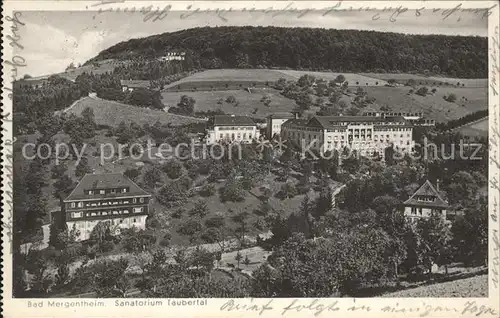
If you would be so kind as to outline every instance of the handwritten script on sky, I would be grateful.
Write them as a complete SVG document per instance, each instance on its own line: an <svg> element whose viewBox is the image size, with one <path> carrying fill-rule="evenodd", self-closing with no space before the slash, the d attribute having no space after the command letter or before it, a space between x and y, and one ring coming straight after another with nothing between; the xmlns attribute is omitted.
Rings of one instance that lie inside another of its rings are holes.
<svg viewBox="0 0 500 318"><path fill-rule="evenodd" d="M318 8L308 8L300 9L292 1L283 6L269 7L265 8L247 7L235 9L212 8L202 9L193 5L188 5L185 9L188 13L182 13L177 17L184 19L197 15L204 14L214 14L220 18L223 22L230 22L230 12L237 12L259 13L276 17L282 15L293 15L297 18L302 18L311 13L319 13L324 17L337 13L356 12L372 12L371 20L387 19L391 22L396 22L401 15L412 15L417 18L422 16L431 14L444 20L449 19L456 19L457 23L461 21L461 14L466 12L479 15L482 19L487 19L491 14L497 3L488 8L464 8L462 3L457 4L455 7L447 9L434 8L430 9L424 6L414 9L410 9L404 5L394 6L386 6L381 8L366 6L356 6L355 4L339 1L330 7ZM160 7L151 5L139 7L113 7L113 4L122 3L126 2L122 0L117 1L101 1L92 5L92 7L97 7L100 13L113 11L120 12L140 12L144 14L144 22L150 21L155 22L175 15L171 13L172 8L170 4Z"/></svg>

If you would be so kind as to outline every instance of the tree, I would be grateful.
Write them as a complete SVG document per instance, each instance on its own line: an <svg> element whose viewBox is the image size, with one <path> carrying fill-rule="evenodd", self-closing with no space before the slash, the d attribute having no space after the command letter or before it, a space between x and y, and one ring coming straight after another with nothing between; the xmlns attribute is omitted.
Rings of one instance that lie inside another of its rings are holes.
<svg viewBox="0 0 500 318"><path fill-rule="evenodd" d="M65 174L67 170L67 166L66 163L62 162L62 163L53 166L51 170L51 178L54 179L60 179Z"/></svg>
<svg viewBox="0 0 500 318"><path fill-rule="evenodd" d="M203 229L203 225L200 220L196 219L190 219L180 224L179 228L177 230L178 233L182 235L188 236L191 243L192 243L197 240L198 236Z"/></svg>
<svg viewBox="0 0 500 318"><path fill-rule="evenodd" d="M235 104L237 102L236 98L232 95L230 95L226 98L226 102L230 104Z"/></svg>
<svg viewBox="0 0 500 318"><path fill-rule="evenodd" d="M270 94L268 94L264 95L261 99L261 102L264 103L265 106L269 107L271 102L272 101L271 96Z"/></svg>
<svg viewBox="0 0 500 318"><path fill-rule="evenodd" d="M425 87L420 87L416 92L416 94L422 96L426 96L428 93L428 88L424 86Z"/></svg>
<svg viewBox="0 0 500 318"><path fill-rule="evenodd" d="M246 255L244 261L243 259L243 263L247 266L251 265L249 264L251 263L249 257L248 259L248 255Z"/></svg>
<svg viewBox="0 0 500 318"><path fill-rule="evenodd" d="M221 215L217 215L210 218L209 218L205 221L205 225L209 228L221 228L225 226L225 220L223 216Z"/></svg>
<svg viewBox="0 0 500 318"><path fill-rule="evenodd" d="M325 182L323 186L319 196L316 201L316 204L313 215L317 218L324 215L330 210L332 209L333 205L333 198L331 189L327 182Z"/></svg>
<svg viewBox="0 0 500 318"><path fill-rule="evenodd" d="M468 205L468 203L476 199L478 195L479 186L476 182L477 179L475 178L469 173L465 171L459 171L452 175L451 182L448 187L449 198L452 205L457 206L459 205L464 206Z"/></svg>
<svg viewBox="0 0 500 318"><path fill-rule="evenodd" d="M136 182L138 178L140 175L140 170L138 169L131 168L127 168L124 173L125 176L131 180L135 182Z"/></svg>
<svg viewBox="0 0 500 318"><path fill-rule="evenodd" d="M31 249L26 256L26 260L25 263L27 272L33 276L31 280L31 292L41 295L46 294L50 288L53 282L49 271L48 271L51 260L50 251L42 251L35 249Z"/></svg>
<svg viewBox="0 0 500 318"><path fill-rule="evenodd" d="M340 74L335 78L335 82L341 84L345 82L346 78L345 79L344 75Z"/></svg>
<svg viewBox="0 0 500 318"><path fill-rule="evenodd" d="M79 163L76 167L75 172L76 177L80 178L89 173L93 171L92 170L88 164L88 160L86 156L82 157Z"/></svg>
<svg viewBox="0 0 500 318"><path fill-rule="evenodd" d="M443 218L441 214L435 213L428 219L420 220L417 226L417 232L422 240L421 248L423 252L423 264L431 274L433 264L441 265L445 265L447 273L447 266L450 262L451 251L450 247L451 234L450 229Z"/></svg>
<svg viewBox="0 0 500 318"><path fill-rule="evenodd" d="M176 180L169 182L159 189L157 194L157 198L160 203L168 207L175 206L185 202L187 199L187 193L190 187L190 184L186 184L181 178Z"/></svg>
<svg viewBox="0 0 500 318"><path fill-rule="evenodd" d="M137 231L133 229L122 229L121 232L122 239L122 243L126 251L133 253L143 252L149 250L153 247L156 242L156 237L152 231L146 230L142 230Z"/></svg>
<svg viewBox="0 0 500 318"><path fill-rule="evenodd" d="M221 188L220 189L220 200L223 202L229 201L234 202L239 202L244 200L245 194L243 187L240 181L235 179L234 177L229 177L226 181L225 185Z"/></svg>
<svg viewBox="0 0 500 318"><path fill-rule="evenodd" d="M92 230L90 234L90 240L91 240L97 243L98 245L106 241L111 239L111 226L110 221L101 221L96 224L96 225Z"/></svg>
<svg viewBox="0 0 500 318"><path fill-rule="evenodd" d="M456 101L457 100L457 96L455 94L451 93L447 96L446 95L444 99L449 102L452 103Z"/></svg>
<svg viewBox="0 0 500 318"><path fill-rule="evenodd" d="M240 247L241 247L245 246L245 238L248 228L248 223L247 225L250 215L249 211L244 210L239 212L232 217L233 221L238 224L236 231L239 235L238 234L238 238L240 242Z"/></svg>
<svg viewBox="0 0 500 318"><path fill-rule="evenodd" d="M200 195L204 197L209 197L215 194L216 190L215 186L212 184L208 184L204 186L203 186L201 190L199 192Z"/></svg>
<svg viewBox="0 0 500 318"><path fill-rule="evenodd" d="M405 84L406 86L410 86L412 87L416 86L416 81L413 79L409 79Z"/></svg>
<svg viewBox="0 0 500 318"><path fill-rule="evenodd" d="M87 107L82 111L81 115L83 119L87 122L90 127L95 127L95 117L93 109L89 107Z"/></svg>
<svg viewBox="0 0 500 318"><path fill-rule="evenodd" d="M287 199L292 198L297 195L297 190L294 184L289 182L287 182L281 186L281 189L279 194L282 198L283 199Z"/></svg>
<svg viewBox="0 0 500 318"><path fill-rule="evenodd" d="M155 188L157 183L161 182L161 175L160 177L161 172L156 168L152 168L148 169L144 174L143 179L144 184L149 188Z"/></svg>
<svg viewBox="0 0 500 318"><path fill-rule="evenodd" d="M243 258L240 252L241 251L237 251L237 252L235 256L235 260L237 261L237 268L240 269L240 263Z"/></svg>
<svg viewBox="0 0 500 318"><path fill-rule="evenodd" d="M156 90L152 90L144 88L138 88L140 89L135 89L130 93L128 94L127 99L127 103L138 106L161 110L165 107L161 101L162 97L159 91Z"/></svg>
<svg viewBox="0 0 500 318"><path fill-rule="evenodd" d="M202 219L208 214L208 208L206 202L203 200L198 200L195 204L193 208L189 211L189 215L192 216Z"/></svg>
<svg viewBox="0 0 500 318"><path fill-rule="evenodd" d="M298 107L299 111L309 110L313 103L313 101L310 95L306 92L302 92L298 94L297 99L295 99L295 101Z"/></svg>
<svg viewBox="0 0 500 318"><path fill-rule="evenodd" d="M451 230L452 234L452 239L451 243L457 260L463 262L467 265L487 264L488 250L488 207L486 197L481 197L480 199L475 201L465 209L463 216L457 216L453 222Z"/></svg>
<svg viewBox="0 0 500 318"><path fill-rule="evenodd" d="M363 282L371 280L376 281L384 277L386 266L384 261L385 243L387 239L382 231L374 229L362 229L354 228L352 233L343 232L333 238L306 239L302 233L296 233L282 245L278 247L268 259L269 264L264 264L252 274L255 280L254 292L262 297L330 297L334 295L353 295Z"/></svg>
<svg viewBox="0 0 500 318"><path fill-rule="evenodd" d="M161 170L167 174L167 176L171 179L175 179L179 178L182 174L182 164L176 160L170 160L161 166Z"/></svg>
<svg viewBox="0 0 500 318"><path fill-rule="evenodd" d="M196 267L197 269L202 271L203 273L208 274L213 270L215 258L214 253L212 253L205 249L198 246L192 253L190 256L190 261L191 265Z"/></svg>
<svg viewBox="0 0 500 318"><path fill-rule="evenodd" d="M194 107L196 102L195 99L186 95L182 95L180 101L177 106L178 106L183 114L191 115L194 114Z"/></svg>
<svg viewBox="0 0 500 318"><path fill-rule="evenodd" d="M130 279L126 276L126 271L129 266L128 260L121 258L120 259L114 260L105 259L97 261L88 266L79 268L72 283L79 287L89 287L96 293L97 297L103 298L124 297L130 286Z"/></svg>
<svg viewBox="0 0 500 318"><path fill-rule="evenodd" d="M314 76L308 74L304 74L298 79L297 84L301 87L310 87L316 80Z"/></svg>

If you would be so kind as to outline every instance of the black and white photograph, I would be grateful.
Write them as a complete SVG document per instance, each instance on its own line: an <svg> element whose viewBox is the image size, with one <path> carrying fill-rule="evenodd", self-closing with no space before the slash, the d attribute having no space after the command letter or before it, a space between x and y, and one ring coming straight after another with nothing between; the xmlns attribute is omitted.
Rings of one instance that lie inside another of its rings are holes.
<svg viewBox="0 0 500 318"><path fill-rule="evenodd" d="M483 2L479 8L457 2L438 9L433 1L423 1L422 7L405 8L405 2L388 2L386 7L348 1L322 3L299 11L300 2L271 2L256 9L257 1L207 10L197 9L202 1L182 4L140 1L81 1L77 8L29 9L19 5L4 15L3 48L12 51L3 64L5 100L11 105L1 111L11 117L9 138L11 191L9 212L3 212L3 249L8 245L11 265L4 267L4 275L10 276L9 293L13 299L36 299L27 305L35 308L39 299L115 298L117 306L132 304L136 298L154 306L154 299L168 299L170 306L185 298L202 305L213 298L232 299L217 309L236 310L238 299L413 298L472 298L480 300L498 296L498 225L494 203L498 195L498 149L498 62L498 25L492 32L490 15L498 13L497 2ZM304 315L314 315L320 308L303 303ZM481 315L494 317L499 311L496 304ZM291 305L275 315L301 311ZM496 245L490 241L491 232L497 237Z"/></svg>

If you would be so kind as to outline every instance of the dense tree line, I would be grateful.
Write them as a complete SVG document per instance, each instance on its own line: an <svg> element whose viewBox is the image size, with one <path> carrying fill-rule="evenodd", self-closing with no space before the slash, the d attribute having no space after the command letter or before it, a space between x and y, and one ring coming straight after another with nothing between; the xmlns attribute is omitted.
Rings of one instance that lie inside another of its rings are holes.
<svg viewBox="0 0 500 318"><path fill-rule="evenodd" d="M187 67L202 68L242 68L273 67L318 70L333 70L343 72L426 72L466 78L487 78L487 38L437 35L413 35L367 31L300 28L266 27L202 27L170 33L166 33L119 43L101 52L94 60L100 60L112 58L125 59L141 56L157 57L170 50L186 50L186 58L184 62Z"/></svg>
<svg viewBox="0 0 500 318"><path fill-rule="evenodd" d="M450 130L464 125L475 121L488 116L488 109L484 109L486 110L480 110L466 115L460 118L455 120L451 120L445 123L438 123L436 124L436 128L443 131Z"/></svg>
<svg viewBox="0 0 500 318"><path fill-rule="evenodd" d="M89 93L79 85L68 80L57 76L51 76L44 85L36 87L29 85L24 85L20 82L14 85L13 104L13 108L15 113L14 120L14 129L15 133L33 133L37 127L37 122L47 117L52 117L53 112L61 110L69 106L75 101Z"/></svg>

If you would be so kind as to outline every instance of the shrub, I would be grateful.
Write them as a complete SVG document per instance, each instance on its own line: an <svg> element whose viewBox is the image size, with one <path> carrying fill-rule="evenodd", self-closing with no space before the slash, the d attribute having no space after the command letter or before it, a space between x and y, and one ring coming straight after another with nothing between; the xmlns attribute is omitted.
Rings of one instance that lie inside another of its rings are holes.
<svg viewBox="0 0 500 318"><path fill-rule="evenodd" d="M422 96L426 96L428 92L428 88L424 86L425 87L420 87L416 92L416 94Z"/></svg>
<svg viewBox="0 0 500 318"><path fill-rule="evenodd" d="M444 99L447 101L452 103L456 101L457 100L457 96L455 94L451 93L447 96L446 95Z"/></svg>
<svg viewBox="0 0 500 318"><path fill-rule="evenodd" d="M209 197L215 194L216 190L215 186L212 184L208 184L204 186L203 186L199 193L201 196L205 197Z"/></svg>
<svg viewBox="0 0 500 318"><path fill-rule="evenodd" d="M166 173L169 178L171 179L175 179L179 178L182 174L182 164L175 160L170 160L161 166L161 170Z"/></svg>
<svg viewBox="0 0 500 318"><path fill-rule="evenodd" d="M183 216L182 215L187 211L183 208L180 208L171 213L172 218L179 219Z"/></svg>
<svg viewBox="0 0 500 318"><path fill-rule="evenodd" d="M100 252L105 253L113 250L115 246L112 241L103 241L103 242L99 244L98 248Z"/></svg>

